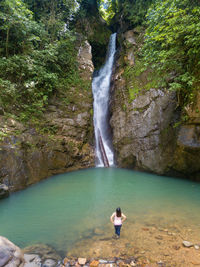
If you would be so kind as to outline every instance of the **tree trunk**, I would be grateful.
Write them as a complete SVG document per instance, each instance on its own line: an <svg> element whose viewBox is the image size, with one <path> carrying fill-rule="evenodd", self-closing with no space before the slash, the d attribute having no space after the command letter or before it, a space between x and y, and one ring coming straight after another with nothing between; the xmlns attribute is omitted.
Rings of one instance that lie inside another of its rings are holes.
<svg viewBox="0 0 200 267"><path fill-rule="evenodd" d="M8 57L8 47L9 39L9 35L10 27L8 27L6 34L6 57Z"/></svg>

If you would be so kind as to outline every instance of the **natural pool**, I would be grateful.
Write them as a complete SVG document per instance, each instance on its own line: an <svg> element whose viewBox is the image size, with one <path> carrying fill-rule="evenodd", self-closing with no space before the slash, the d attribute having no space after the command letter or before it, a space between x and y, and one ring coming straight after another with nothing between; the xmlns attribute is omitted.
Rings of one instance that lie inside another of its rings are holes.
<svg viewBox="0 0 200 267"><path fill-rule="evenodd" d="M20 247L24 247L36 243L45 243L51 245L61 252L65 253L71 249L80 253L80 249L79 245L83 242L84 246L92 240L97 241L97 239L108 240L112 238L113 232L113 228L109 220L110 216L116 207L120 206L123 212L128 218L123 227L121 236L122 240L126 240L126 246L132 242L139 242L139 238L144 238L138 234L142 228L146 235L149 230L158 229L155 231L171 231L172 235L179 235L184 239L189 239L194 242L200 241L200 184L189 181L166 177L162 177L150 174L128 170L115 168L93 168L54 176L22 191L14 193L8 198L0 201L0 235L5 236Z"/></svg>

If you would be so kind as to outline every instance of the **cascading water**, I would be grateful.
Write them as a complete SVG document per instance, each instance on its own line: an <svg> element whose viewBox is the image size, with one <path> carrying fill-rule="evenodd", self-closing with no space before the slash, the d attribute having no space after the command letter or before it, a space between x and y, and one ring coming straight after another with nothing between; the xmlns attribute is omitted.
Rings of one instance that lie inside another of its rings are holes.
<svg viewBox="0 0 200 267"><path fill-rule="evenodd" d="M112 147L111 137L108 120L109 116L108 111L109 93L111 77L114 60L114 56L116 51L116 33L111 35L107 53L106 61L102 68L98 72L93 79L92 86L94 102L93 104L94 114L93 120L94 120L95 137L96 145L96 163L97 167L101 167L106 166L106 167L114 165L114 155Z"/></svg>

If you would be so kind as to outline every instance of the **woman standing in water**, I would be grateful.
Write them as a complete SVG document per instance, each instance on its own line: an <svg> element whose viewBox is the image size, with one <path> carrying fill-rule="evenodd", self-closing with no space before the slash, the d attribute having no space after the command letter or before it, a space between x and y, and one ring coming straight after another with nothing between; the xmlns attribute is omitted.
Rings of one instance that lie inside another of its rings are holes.
<svg viewBox="0 0 200 267"><path fill-rule="evenodd" d="M120 207L119 206L116 210L116 212L115 212L111 215L110 220L114 225L115 229L116 238L119 238L120 236L120 232L122 224L126 219L126 217L121 211Z"/></svg>

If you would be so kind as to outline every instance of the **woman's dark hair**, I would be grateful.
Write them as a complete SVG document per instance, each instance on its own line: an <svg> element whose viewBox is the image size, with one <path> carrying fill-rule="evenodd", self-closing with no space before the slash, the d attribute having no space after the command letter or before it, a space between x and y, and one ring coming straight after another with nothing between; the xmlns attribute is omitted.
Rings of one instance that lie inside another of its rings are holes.
<svg viewBox="0 0 200 267"><path fill-rule="evenodd" d="M121 217L121 208L119 206L116 210L116 215L117 217Z"/></svg>

